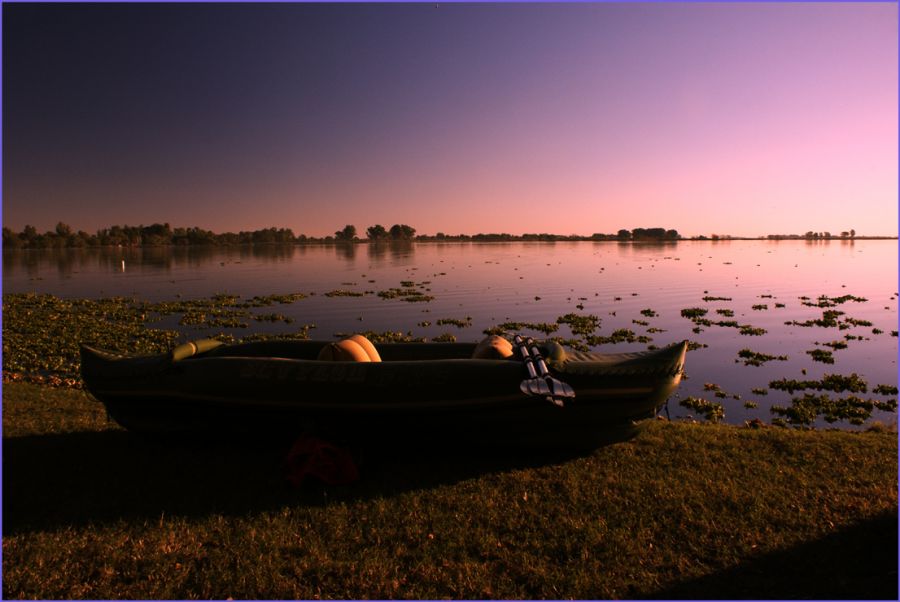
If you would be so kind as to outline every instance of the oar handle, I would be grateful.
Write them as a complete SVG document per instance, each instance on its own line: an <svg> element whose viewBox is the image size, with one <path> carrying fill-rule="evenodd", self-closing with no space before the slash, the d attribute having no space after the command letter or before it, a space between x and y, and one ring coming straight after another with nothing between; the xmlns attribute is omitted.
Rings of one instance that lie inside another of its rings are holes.
<svg viewBox="0 0 900 602"><path fill-rule="evenodd" d="M524 362L530 378L536 378L537 374L532 357L530 356L529 351L520 336L516 335L514 340L517 344L517 348Z"/></svg>

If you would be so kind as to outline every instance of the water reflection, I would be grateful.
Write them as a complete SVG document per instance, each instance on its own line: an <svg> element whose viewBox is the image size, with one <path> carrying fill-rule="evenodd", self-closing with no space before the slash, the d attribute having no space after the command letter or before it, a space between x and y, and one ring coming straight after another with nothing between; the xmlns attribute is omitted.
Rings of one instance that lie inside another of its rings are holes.
<svg viewBox="0 0 900 602"><path fill-rule="evenodd" d="M415 250L415 245L412 241L400 240L394 241L383 241L371 242L367 245L368 249L368 257L372 264L376 266L384 265L389 257L391 265L410 265L413 261Z"/></svg>
<svg viewBox="0 0 900 602"><path fill-rule="evenodd" d="M350 262L354 262L357 254L357 244L350 242L342 242L334 245L335 252L338 258L346 260Z"/></svg>
<svg viewBox="0 0 900 602"><path fill-rule="evenodd" d="M638 254L651 255L655 255L663 251L672 251L676 250L679 244L677 241L642 241L636 242L620 241L615 244L617 250L620 255L633 255ZM610 243L596 242L594 247L599 246L607 245Z"/></svg>

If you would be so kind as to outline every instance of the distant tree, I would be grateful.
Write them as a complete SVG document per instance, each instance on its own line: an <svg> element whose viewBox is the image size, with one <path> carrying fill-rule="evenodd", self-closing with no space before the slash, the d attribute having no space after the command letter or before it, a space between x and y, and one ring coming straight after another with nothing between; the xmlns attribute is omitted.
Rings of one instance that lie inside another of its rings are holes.
<svg viewBox="0 0 900 602"><path fill-rule="evenodd" d="M369 227L366 232L368 239L372 241L375 241L387 239L389 235L388 231L381 224L377 224Z"/></svg>
<svg viewBox="0 0 900 602"><path fill-rule="evenodd" d="M70 226L60 221L56 224L55 231L58 236L67 237L72 233Z"/></svg>
<svg viewBox="0 0 900 602"><path fill-rule="evenodd" d="M846 238L849 237L849 232L845 231L842 231L840 235L842 238Z"/></svg>
<svg viewBox="0 0 900 602"><path fill-rule="evenodd" d="M356 237L356 227L353 225L347 225L341 230L335 232L335 239L341 241L353 241Z"/></svg>
<svg viewBox="0 0 900 602"><path fill-rule="evenodd" d="M856 232L855 229L851 229L850 232L850 237L853 238L856 236Z"/></svg>
<svg viewBox="0 0 900 602"><path fill-rule="evenodd" d="M414 237L416 230L408 225L402 224L395 224L390 229L390 237L395 240L409 240Z"/></svg>
<svg viewBox="0 0 900 602"><path fill-rule="evenodd" d="M620 229L617 234L617 238L621 240L627 240L631 238L631 233L629 230L625 229Z"/></svg>
<svg viewBox="0 0 900 602"><path fill-rule="evenodd" d="M19 236L14 231L7 227L2 227L2 243L4 248L16 248L22 246L22 241Z"/></svg>

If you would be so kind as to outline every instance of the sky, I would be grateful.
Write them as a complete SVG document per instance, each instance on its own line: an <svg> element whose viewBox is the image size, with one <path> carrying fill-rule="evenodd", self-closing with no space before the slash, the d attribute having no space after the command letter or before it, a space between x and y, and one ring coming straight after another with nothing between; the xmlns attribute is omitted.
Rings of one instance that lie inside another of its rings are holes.
<svg viewBox="0 0 900 602"><path fill-rule="evenodd" d="M487 232L581 234L647 227L675 228L683 235L730 234L736 236L854 230L859 235L898 235L898 3L458 3L376 4L2 4L3 225L19 232L28 223L43 233L61 221L91 233L114 224L196 226L218 232L283 227L311 236L325 236L353 223L362 234L369 225L409 224L422 234Z"/></svg>

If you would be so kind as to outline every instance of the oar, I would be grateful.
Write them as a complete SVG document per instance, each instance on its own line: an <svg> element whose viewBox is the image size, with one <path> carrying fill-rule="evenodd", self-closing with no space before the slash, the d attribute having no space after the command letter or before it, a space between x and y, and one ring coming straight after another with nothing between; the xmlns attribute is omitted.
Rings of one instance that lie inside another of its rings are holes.
<svg viewBox="0 0 900 602"><path fill-rule="evenodd" d="M518 334L514 338L518 350L525 364L529 377L521 382L520 389L527 395L535 395L542 396L555 405L563 407L563 398L574 398L574 391L569 385L556 379L551 376L539 351L533 340L529 338L527 342Z"/></svg>
<svg viewBox="0 0 900 602"><path fill-rule="evenodd" d="M520 383L520 388L524 394L531 395L537 395L546 396L550 395L550 389L546 382L538 376L534 363L527 346L520 336L516 335L514 340L530 377Z"/></svg>
<svg viewBox="0 0 900 602"><path fill-rule="evenodd" d="M570 385L551 376L538 347L533 340L529 337L526 342L530 348L533 359L537 367L539 377L543 378L549 387L554 401L558 405L562 405L562 399L557 402L556 398L564 398L572 399L576 396L573 389Z"/></svg>

